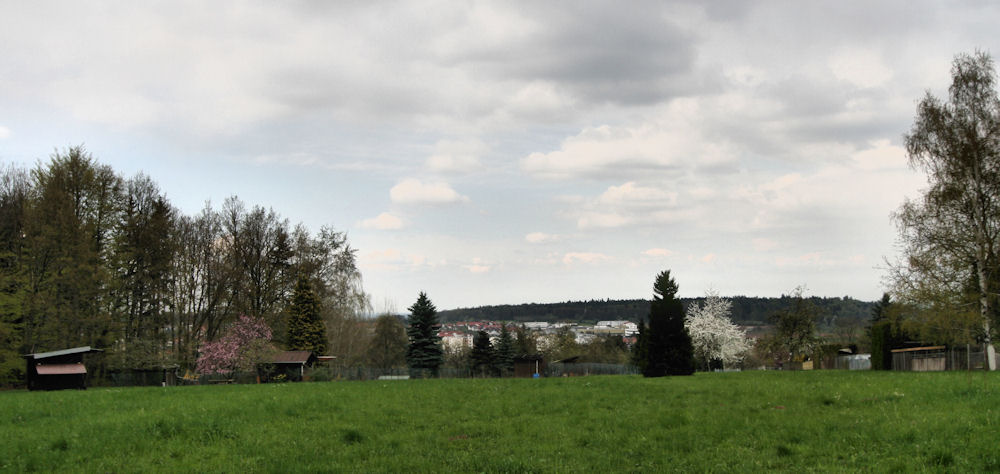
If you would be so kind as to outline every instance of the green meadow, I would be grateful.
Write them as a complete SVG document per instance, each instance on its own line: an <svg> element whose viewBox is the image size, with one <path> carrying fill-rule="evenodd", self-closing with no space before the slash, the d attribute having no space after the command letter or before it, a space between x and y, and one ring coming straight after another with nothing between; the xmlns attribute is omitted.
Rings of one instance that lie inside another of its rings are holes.
<svg viewBox="0 0 1000 474"><path fill-rule="evenodd" d="M458 379L173 387L95 388L84 391L32 392L0 392L0 470L114 472L148 471L347 472L601 472L854 471L899 472L942 471L969 472L1000 471L1000 379L995 373L910 373L819 371L724 373L653 379L627 375L538 379Z"/></svg>

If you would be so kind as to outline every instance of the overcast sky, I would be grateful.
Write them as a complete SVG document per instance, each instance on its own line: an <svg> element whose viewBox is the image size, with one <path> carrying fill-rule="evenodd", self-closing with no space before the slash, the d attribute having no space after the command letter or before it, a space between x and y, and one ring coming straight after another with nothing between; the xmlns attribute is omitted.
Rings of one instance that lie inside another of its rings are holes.
<svg viewBox="0 0 1000 474"><path fill-rule="evenodd" d="M926 180L908 168L902 142L923 93L946 94L955 53L998 50L1000 11L992 2L624 2L377 2L32 2L0 0L0 164L34 165L57 149L82 144L98 159L126 175L148 173L182 212L192 214L233 194L316 230L323 224L348 232L376 309L406 310L422 289L441 309L492 304L615 298L649 298L655 273L670 268L684 296L700 296L711 288L724 295L778 296L804 284L809 294L877 299L883 290L883 258L895 258L895 230L889 216L907 196L916 197Z"/></svg>

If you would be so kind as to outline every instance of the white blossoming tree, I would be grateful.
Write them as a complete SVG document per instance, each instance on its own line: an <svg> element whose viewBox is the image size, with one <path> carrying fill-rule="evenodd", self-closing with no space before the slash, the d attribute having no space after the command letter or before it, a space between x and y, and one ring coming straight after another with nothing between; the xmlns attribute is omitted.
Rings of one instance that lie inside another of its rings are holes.
<svg viewBox="0 0 1000 474"><path fill-rule="evenodd" d="M752 343L747 337L745 331L731 321L730 317L732 302L727 299L720 298L716 292L709 290L703 303L694 305L688 310L685 323L692 340L694 348L694 354L699 363L709 368L714 360L722 363L723 368L739 362L745 357L751 348Z"/></svg>

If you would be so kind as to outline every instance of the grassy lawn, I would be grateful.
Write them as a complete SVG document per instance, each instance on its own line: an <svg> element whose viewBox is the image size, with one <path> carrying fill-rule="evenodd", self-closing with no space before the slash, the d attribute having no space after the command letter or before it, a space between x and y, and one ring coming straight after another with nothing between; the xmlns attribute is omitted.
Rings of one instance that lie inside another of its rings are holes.
<svg viewBox="0 0 1000 474"><path fill-rule="evenodd" d="M115 388L52 392L0 392L0 471L226 471L463 472L742 471L948 471L967 472L1000 471L1000 375L979 373L894 373L819 371L815 372L745 372L656 379L622 376L539 379L428 380L177 387Z"/></svg>

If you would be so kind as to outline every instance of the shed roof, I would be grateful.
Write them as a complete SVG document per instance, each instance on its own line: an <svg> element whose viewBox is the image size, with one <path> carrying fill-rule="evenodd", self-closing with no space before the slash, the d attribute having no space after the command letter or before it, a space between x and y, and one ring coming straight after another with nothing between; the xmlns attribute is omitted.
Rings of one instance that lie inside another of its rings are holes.
<svg viewBox="0 0 1000 474"><path fill-rule="evenodd" d="M312 351L286 351L276 354L273 360L273 363L280 364L303 364L307 363L312 355Z"/></svg>
<svg viewBox="0 0 1000 474"><path fill-rule="evenodd" d="M924 347L918 347L902 349L894 349L890 352L897 353L907 352L922 351L942 351L946 349L946 346L928 346Z"/></svg>
<svg viewBox="0 0 1000 474"><path fill-rule="evenodd" d="M89 346L84 346L80 347L41 353L27 354L23 355L24 358L31 359L41 359L61 356L79 353L102 352L104 351L100 349L94 349Z"/></svg>
<svg viewBox="0 0 1000 474"><path fill-rule="evenodd" d="M37 365L35 369L39 375L59 375L82 374L86 374L86 367L81 363L77 363L73 364L55 364Z"/></svg>

